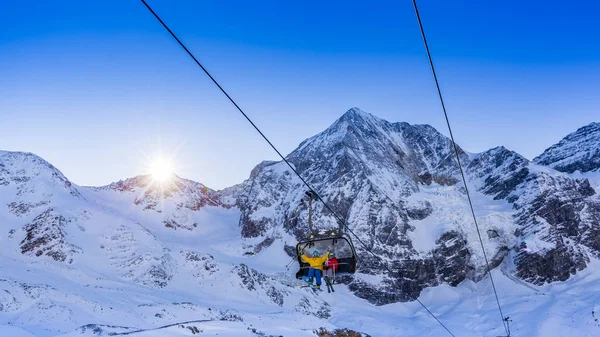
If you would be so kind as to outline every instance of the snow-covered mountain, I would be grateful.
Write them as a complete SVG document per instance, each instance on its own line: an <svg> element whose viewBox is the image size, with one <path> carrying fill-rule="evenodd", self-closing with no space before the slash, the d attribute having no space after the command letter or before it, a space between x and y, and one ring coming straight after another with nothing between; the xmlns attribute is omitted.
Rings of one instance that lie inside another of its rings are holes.
<svg viewBox="0 0 600 337"><path fill-rule="evenodd" d="M563 281L586 267L588 262L600 252L600 247L595 239L600 233L600 200L587 179L579 179L532 163L514 152L502 147L490 150L476 157L469 165L469 170L480 192L492 196L497 200L505 200L512 204L514 227L512 242L506 247L514 252L510 255L515 261L514 274L520 278L535 284L556 281ZM504 237L512 233L503 233Z"/></svg>
<svg viewBox="0 0 600 337"><path fill-rule="evenodd" d="M361 245L356 246L363 260L359 267L360 272L368 276L346 280L350 289L358 296L378 305L417 298L422 289L444 283L455 285L467 279L480 280L486 272L485 263L460 179L450 140L429 126L387 122L353 107L327 130L305 141L287 157L304 179L309 183L372 251L384 259L377 260ZM485 238L486 252L495 268L508 257L517 261L513 273L521 278L538 284L565 279L585 267L590 255L599 252L593 240L598 230L598 199L588 181L539 166L512 151L500 147L478 154L468 154L460 150L474 196L476 212ZM266 162L256 166L248 180L232 189L242 213L242 234L248 238L255 238L259 248L280 240L291 246L308 232L306 208L300 201L306 188L283 162ZM319 203L315 218L319 229L339 228L335 218ZM556 259L559 254L562 263L547 263ZM525 256L519 252L526 247L529 253Z"/></svg>
<svg viewBox="0 0 600 337"><path fill-rule="evenodd" d="M576 171L584 172L596 171L600 170L600 123L593 122L568 135L558 143L545 150L542 154L533 160L536 164L548 166L556 170L563 172L572 173Z"/></svg>
<svg viewBox="0 0 600 337"><path fill-rule="evenodd" d="M69 335L95 336L104 334L130 332L138 328L164 326L177 322L215 321L232 322L234 331L252 330L262 319L262 313L271 313L271 332L288 331L287 326L301 315L305 324L316 327L323 326L321 320L330 316L329 304L296 288L292 281L283 280L276 274L266 275L249 265L257 264L269 271L269 263L260 264L244 257L238 226L239 211L221 203L225 198L200 184L176 177L169 183L159 184L144 176L134 178L99 188L76 187L54 167L35 155L26 153L2 152L0 156L0 203L7 206L0 208L0 333L4 324L22 327L38 336L54 336L73 331ZM273 263L283 263L279 258Z"/></svg>
<svg viewBox="0 0 600 337"><path fill-rule="evenodd" d="M77 187L52 165L32 154L0 151L0 207L0 273L0 335L5 331L42 336L97 336L127 334L135 336L191 335L199 333L224 336L313 336L315 328L350 328L377 336L440 336L444 333L430 327L435 322L410 301L418 298L434 306L441 319L463 315L449 326L467 336L498 335L503 331L497 319L482 251L449 139L430 126L387 122L355 107L322 132L304 141L286 158L358 237L353 237L359 257L358 273L341 277L334 296L318 295L297 285L294 268L286 270L298 240L308 234L307 207L301 200L307 189L284 162L263 162L256 166L246 181L218 192L201 184L175 176L168 182L160 183L147 176L138 176L101 187ZM597 172L598 124L591 124L566 137L532 162L501 146L475 155L459 149L487 254L499 284L501 300L514 312L520 311L522 297L531 301L530 310L538 310L541 329L530 329L525 320L514 324L527 335L542 336L540 331L562 331L546 326L545 317L571 302L571 293L553 293L554 304L548 305L543 296L558 280L586 288L598 276L593 272L600 249L600 198L585 174ZM316 229L345 229L321 203L315 201L313 217ZM564 321L593 325L595 320L577 312ZM478 307L477 325L464 324L472 307ZM397 325L399 317L412 328Z"/></svg>
<svg viewBox="0 0 600 337"><path fill-rule="evenodd" d="M574 177L589 179L596 191L600 193L600 123L595 122L587 125L568 135L558 143L545 150L540 156L536 157L533 161L538 164L550 167L558 171L569 173Z"/></svg>

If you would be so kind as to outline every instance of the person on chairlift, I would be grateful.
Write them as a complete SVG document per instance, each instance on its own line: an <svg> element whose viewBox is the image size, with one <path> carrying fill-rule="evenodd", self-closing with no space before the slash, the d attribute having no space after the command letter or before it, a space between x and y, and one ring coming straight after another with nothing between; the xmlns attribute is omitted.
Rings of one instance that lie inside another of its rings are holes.
<svg viewBox="0 0 600 337"><path fill-rule="evenodd" d="M335 275L338 270L339 265L334 252L330 252L329 256L327 260L324 265L324 277L326 282L330 284L330 285L334 283L334 281Z"/></svg>
<svg viewBox="0 0 600 337"><path fill-rule="evenodd" d="M316 278L316 284L315 288L320 289L323 266L326 260L328 260L330 253L329 248L324 256L320 256L318 251L316 249L312 254L312 256L309 256L303 252L301 256L302 260L303 260L311 266L308 273L309 280L309 284L312 285L313 283L313 277Z"/></svg>

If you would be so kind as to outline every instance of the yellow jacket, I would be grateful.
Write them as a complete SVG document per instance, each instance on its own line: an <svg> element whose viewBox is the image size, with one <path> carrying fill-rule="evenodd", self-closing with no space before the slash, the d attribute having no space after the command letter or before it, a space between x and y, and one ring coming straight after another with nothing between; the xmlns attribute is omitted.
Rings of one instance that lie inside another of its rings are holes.
<svg viewBox="0 0 600 337"><path fill-rule="evenodd" d="M323 266L324 262L328 259L329 255L329 250L324 256L318 257L310 257L305 254L301 255L302 260L303 260L309 264L311 268L319 270L323 270Z"/></svg>

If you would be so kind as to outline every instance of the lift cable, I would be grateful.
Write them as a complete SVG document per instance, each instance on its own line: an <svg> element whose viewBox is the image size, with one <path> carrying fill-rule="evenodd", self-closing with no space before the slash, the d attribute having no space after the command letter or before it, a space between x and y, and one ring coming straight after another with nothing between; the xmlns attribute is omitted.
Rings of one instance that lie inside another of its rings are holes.
<svg viewBox="0 0 600 337"><path fill-rule="evenodd" d="M140 0L152 14L194 61L204 72L228 99L272 148L279 156L290 168L311 192L316 196L318 200L322 202L327 210L333 215L340 224L352 234L363 247L367 251L373 255L376 258L382 261L384 260L372 251L349 227L333 210L322 198L299 173L293 166L281 153L240 107L223 88L183 43L164 22L145 0ZM424 304L423 304L418 298L416 300L451 336L456 337Z"/></svg>
<svg viewBox="0 0 600 337"><path fill-rule="evenodd" d="M336 214L322 198L299 173L294 167L281 153L240 107L223 88L208 71L189 50L147 3L145 0L141 0L142 2L155 17L170 34L186 52L205 73L220 90L254 128L279 156L298 177L303 183L324 205L327 209L336 219L345 228L367 249L368 249L367 245L350 229L342 218Z"/></svg>
<svg viewBox="0 0 600 337"><path fill-rule="evenodd" d="M434 65L418 9L416 0L412 0L415 12L427 54L430 66L432 72L440 102L442 107L448 129L450 135L453 148L458 165L468 200L470 208L481 246L487 269L487 270L495 296L498 308L500 313L504 328L507 334L507 337L510 337L510 333L507 327L504 315L502 311L498 295L492 275L487 256L485 250L481 234L475 214L473 205L462 165L460 159L459 151L453 135L450 122L439 84Z"/></svg>

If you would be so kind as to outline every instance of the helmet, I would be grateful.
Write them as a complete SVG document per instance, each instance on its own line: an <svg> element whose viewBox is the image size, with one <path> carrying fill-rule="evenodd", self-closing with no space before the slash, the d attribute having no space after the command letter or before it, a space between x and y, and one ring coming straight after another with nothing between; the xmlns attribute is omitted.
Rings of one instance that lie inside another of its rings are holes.
<svg viewBox="0 0 600 337"><path fill-rule="evenodd" d="M330 252L329 257L335 257L335 253L334 252Z"/></svg>
<svg viewBox="0 0 600 337"><path fill-rule="evenodd" d="M318 256L319 254L320 253L316 250L314 251L313 251L312 255L314 256Z"/></svg>

